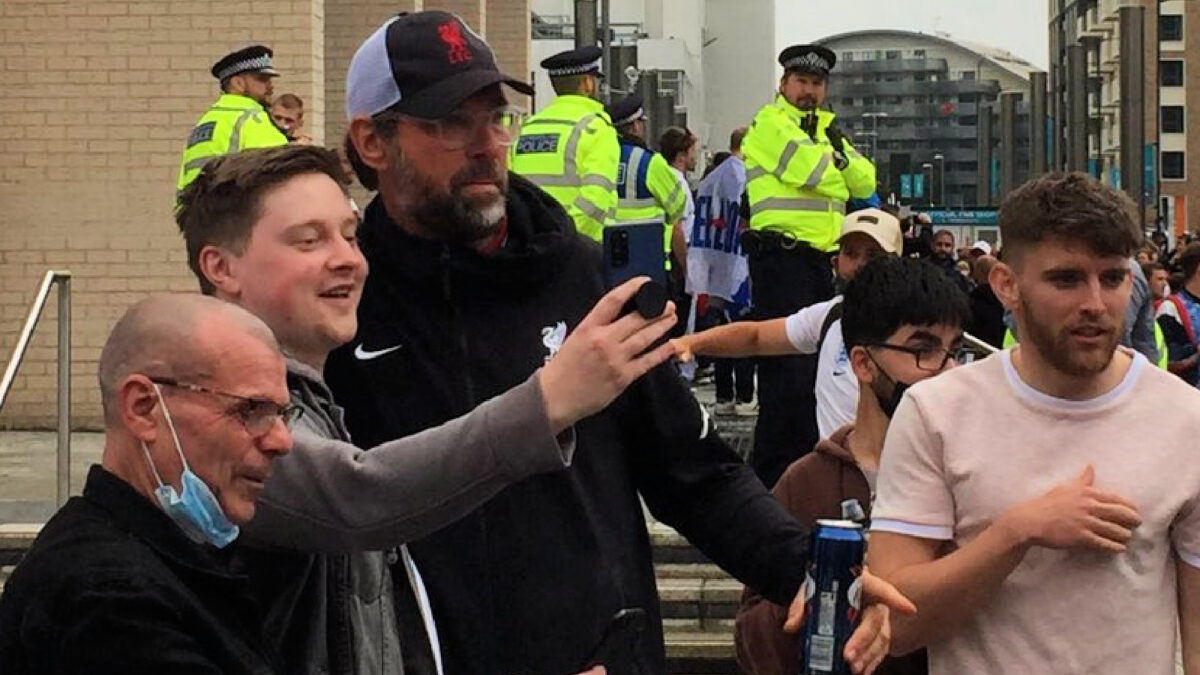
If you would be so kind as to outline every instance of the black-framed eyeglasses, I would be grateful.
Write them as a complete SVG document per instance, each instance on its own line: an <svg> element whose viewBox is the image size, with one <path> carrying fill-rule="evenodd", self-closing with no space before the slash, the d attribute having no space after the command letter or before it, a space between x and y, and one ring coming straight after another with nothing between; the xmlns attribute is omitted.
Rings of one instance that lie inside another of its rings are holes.
<svg viewBox="0 0 1200 675"><path fill-rule="evenodd" d="M272 428L277 420L281 420L290 429L295 420L301 416L303 409L293 404L281 405L271 400L258 397L248 397L220 391L194 384L180 382L172 378L160 377L149 377L151 382L160 385L232 399L237 402L227 412L238 418L249 433L256 437L266 435Z"/></svg>
<svg viewBox="0 0 1200 675"><path fill-rule="evenodd" d="M504 106L490 111L473 115L457 112L432 120L406 116L404 118L437 138L447 150L458 150L466 147L479 137L480 131L485 128L496 137L498 143L504 146L510 146L518 138L525 113L519 109L511 106Z"/></svg>
<svg viewBox="0 0 1200 675"><path fill-rule="evenodd" d="M887 343L872 343L865 346L900 352L913 355L917 369L927 372L939 372L944 369L949 361L953 358L956 362L961 358L964 348L961 341L957 341L948 349L938 344L929 343L919 346L898 345Z"/></svg>

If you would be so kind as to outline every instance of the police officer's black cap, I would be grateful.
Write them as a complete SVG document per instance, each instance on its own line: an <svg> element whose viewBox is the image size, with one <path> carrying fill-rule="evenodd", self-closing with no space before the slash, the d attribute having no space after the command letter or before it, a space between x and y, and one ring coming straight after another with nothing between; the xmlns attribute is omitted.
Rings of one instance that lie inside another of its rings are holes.
<svg viewBox="0 0 1200 675"><path fill-rule="evenodd" d="M359 48L352 59L347 76L346 105L347 120L362 116L372 116L389 109L419 118L438 119L447 115L472 96L488 87L503 83L525 95L533 95L532 86L499 71L490 46L456 15L445 11L430 10L421 12L400 14L380 26Z"/></svg>
<svg viewBox="0 0 1200 675"><path fill-rule="evenodd" d="M831 50L821 45L794 45L785 49L779 54L778 61L783 67L785 72L800 72L814 74L826 78L836 64L836 54Z"/></svg>
<svg viewBox="0 0 1200 675"><path fill-rule="evenodd" d="M623 126L644 118L645 114L642 95L636 93L627 96L609 105L606 109L614 126Z"/></svg>
<svg viewBox="0 0 1200 675"><path fill-rule="evenodd" d="M559 77L588 74L602 76L601 69L602 50L597 46L589 45L556 54L545 59L540 63L541 67L547 70L550 77Z"/></svg>
<svg viewBox="0 0 1200 675"><path fill-rule="evenodd" d="M259 73L271 76L279 76L272 63L273 51L268 47L261 45L253 45L224 56L212 66L211 73L217 80L222 81L239 74L248 73Z"/></svg>

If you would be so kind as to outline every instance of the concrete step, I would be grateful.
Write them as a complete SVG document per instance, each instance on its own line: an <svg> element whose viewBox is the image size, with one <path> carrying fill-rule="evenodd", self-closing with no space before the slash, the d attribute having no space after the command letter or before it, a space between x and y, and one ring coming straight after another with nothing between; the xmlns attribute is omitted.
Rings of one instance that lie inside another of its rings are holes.
<svg viewBox="0 0 1200 675"><path fill-rule="evenodd" d="M671 528L650 520L648 526L654 553L656 577L661 604L667 659L667 673L671 675L738 675L733 638L733 625L743 586L712 563Z"/></svg>
<svg viewBox="0 0 1200 675"><path fill-rule="evenodd" d="M664 564L699 564L712 566L712 562L703 554L696 549L681 535L668 526L652 520L648 522L648 531L653 553L653 559L656 566Z"/></svg>
<svg viewBox="0 0 1200 675"><path fill-rule="evenodd" d="M740 675L741 671L737 666L734 651L732 632L668 632L665 636L667 656L667 667L666 672L672 675Z"/></svg>

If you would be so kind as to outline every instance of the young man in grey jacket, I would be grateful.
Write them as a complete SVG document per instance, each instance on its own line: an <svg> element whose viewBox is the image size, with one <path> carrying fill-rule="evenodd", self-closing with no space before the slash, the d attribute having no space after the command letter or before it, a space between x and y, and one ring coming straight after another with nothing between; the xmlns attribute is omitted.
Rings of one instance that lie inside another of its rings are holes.
<svg viewBox="0 0 1200 675"><path fill-rule="evenodd" d="M264 608L267 628L291 673L442 673L437 636L420 576L402 543L437 530L466 514L511 483L531 475L568 467L574 447L571 424L606 407L626 386L671 355L670 345L653 346L675 322L673 306L652 320L620 312L639 284L636 279L610 292L533 377L460 418L433 429L365 451L352 445L341 414L320 374L328 353L356 335L356 310L367 268L356 241L357 220L350 208L338 158L331 151L309 146L290 146L223 157L209 163L181 197L176 219L187 243L189 264L205 293L233 302L259 316L272 328L288 356L288 383L292 401L305 410L293 429L294 449L275 469L258 503L256 517L243 527L247 545L237 554ZM355 358L368 362L404 348L403 344L360 346ZM400 561L411 583L392 585L388 566Z"/></svg>

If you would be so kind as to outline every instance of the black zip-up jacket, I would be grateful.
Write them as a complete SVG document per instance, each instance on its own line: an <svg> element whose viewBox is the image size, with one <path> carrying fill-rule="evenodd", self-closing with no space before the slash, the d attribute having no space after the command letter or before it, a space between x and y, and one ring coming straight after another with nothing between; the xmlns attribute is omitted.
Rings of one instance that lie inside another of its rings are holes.
<svg viewBox="0 0 1200 675"><path fill-rule="evenodd" d="M663 673L665 660L651 553L639 493L655 517L677 529L718 564L774 602L788 604L799 587L807 558L807 534L718 436L671 364L664 364L633 385L606 410L577 424L575 462L567 471L535 476L510 486L471 515L411 546L429 590L447 675L560 674L578 672L615 611L631 606L647 609L652 623L639 655L647 673ZM411 237L391 221L378 197L367 209L359 240L372 268L359 309L359 336L329 358L325 377L346 409L350 431L364 448L437 425L524 381L545 362L560 338L559 324L573 329L604 293L599 247L577 234L562 208L532 183L509 173L507 241L491 254Z"/></svg>
<svg viewBox="0 0 1200 675"><path fill-rule="evenodd" d="M230 571L229 558L237 543L224 550L191 542L163 511L121 479L95 464L89 471L83 495L71 498L44 526L34 544L13 573L0 599L0 673L7 675L166 675L173 672L194 675L271 675L285 672L264 638L262 613L250 594L248 578Z"/></svg>

